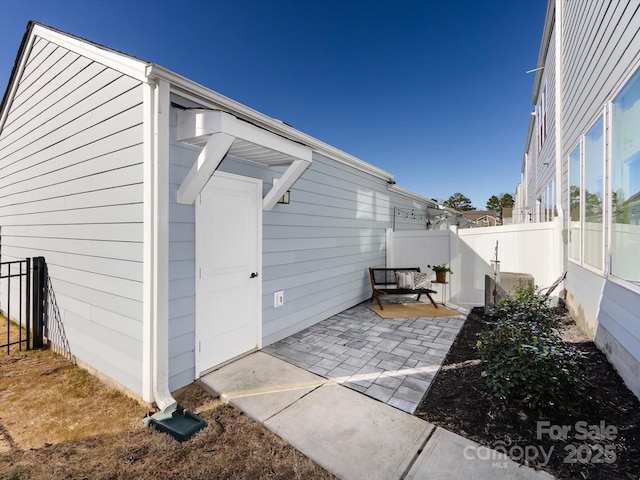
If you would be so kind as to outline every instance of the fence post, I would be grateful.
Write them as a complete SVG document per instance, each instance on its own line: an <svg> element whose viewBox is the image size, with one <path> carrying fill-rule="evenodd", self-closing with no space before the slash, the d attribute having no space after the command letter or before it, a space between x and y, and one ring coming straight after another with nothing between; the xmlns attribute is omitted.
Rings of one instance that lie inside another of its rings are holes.
<svg viewBox="0 0 640 480"><path fill-rule="evenodd" d="M31 260L30 258L26 258L25 261L26 286L25 299L25 315L26 337L26 350L31 349L31 340L32 330L33 330L31 321L32 315L32 309L31 311L32 301L31 291L32 285Z"/></svg>
<svg viewBox="0 0 640 480"><path fill-rule="evenodd" d="M33 290L32 288L33 301L32 305L33 309L33 348L43 348L43 333L46 322L47 306L47 273L45 257L33 257Z"/></svg>

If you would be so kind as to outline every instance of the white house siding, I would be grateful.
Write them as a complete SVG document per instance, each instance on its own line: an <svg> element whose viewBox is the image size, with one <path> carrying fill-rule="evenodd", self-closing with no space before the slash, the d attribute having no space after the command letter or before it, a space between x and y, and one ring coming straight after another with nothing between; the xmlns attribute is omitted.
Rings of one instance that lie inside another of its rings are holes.
<svg viewBox="0 0 640 480"><path fill-rule="evenodd" d="M531 172L527 187L527 203L526 207L532 214L532 221L543 221L545 217L539 218L536 209L536 201L542 198L546 187L552 182L556 175L555 164L555 129L556 125L555 110L556 91L555 84L556 80L555 69L555 26L551 33L547 54L540 74L541 78L540 87L536 94L534 106L538 105L546 86L546 136L541 149L539 147L539 138L540 133L538 125L541 119L537 118L528 148Z"/></svg>
<svg viewBox="0 0 640 480"><path fill-rule="evenodd" d="M388 182L314 152L313 162L291 189L291 203L287 205L277 204L270 212L263 212L263 285L262 318L263 345L267 345L327 318L370 297L371 293L368 272L370 266L385 267L386 229L393 225L395 207L401 208L396 220L396 229L426 229L426 205L388 190ZM193 205L177 205L176 192L201 149L175 142L176 114L174 110L171 117L169 270L170 286L170 388L174 390L191 382L195 376L194 357L195 333L195 221ZM263 179L265 193L270 189L273 179L282 176L283 167L268 167L227 157L218 168L222 171ZM273 309L273 291L285 291L285 306Z"/></svg>
<svg viewBox="0 0 640 480"><path fill-rule="evenodd" d="M35 256L45 256L71 353L79 359L134 392L141 394L142 354L142 104L142 90L139 82L41 38L36 38L24 70L16 80L18 84L4 127L0 134L0 224L2 228L2 261Z"/></svg>
<svg viewBox="0 0 640 480"><path fill-rule="evenodd" d="M637 67L640 60L640 5L637 1L585 2L581 0L563 0L562 91L563 111L562 115L563 203L568 210L568 192L567 187L568 155L591 124L603 111L605 104L612 99L627 77ZM574 263L569 263L567 283L569 309L592 335L595 328L596 341L608 354L612 361L636 394L640 396L640 381L637 373L640 362L640 333L637 328L640 323L640 311L637 307L640 296L637 292L605 280L604 273L594 273ZM633 371L637 372L635 377L629 375Z"/></svg>
<svg viewBox="0 0 640 480"><path fill-rule="evenodd" d="M189 384L195 379L195 206L177 204L177 191L197 157L201 149L175 141L176 135L177 117L175 109L172 109L170 120L169 189L169 360L169 387L172 391Z"/></svg>
<svg viewBox="0 0 640 480"><path fill-rule="evenodd" d="M370 297L371 293L368 267L385 267L386 229L392 226L394 218L394 207L400 208L401 214L396 217L396 229L412 227L426 229L426 217L413 219L410 210L418 211L419 205L388 190L387 182L315 153L313 163L291 189L291 204L280 205L264 215L263 224L263 342L269 344L329 317ZM273 291L285 290L285 306L277 309L273 309ZM421 205L423 214L426 206Z"/></svg>
<svg viewBox="0 0 640 480"><path fill-rule="evenodd" d="M637 314L640 310L640 295L610 281L606 281L604 285L603 294L597 319L599 324L595 337L596 344L606 353L610 360L616 367L631 389L640 397L640 362L638 352L640 352L640 319Z"/></svg>

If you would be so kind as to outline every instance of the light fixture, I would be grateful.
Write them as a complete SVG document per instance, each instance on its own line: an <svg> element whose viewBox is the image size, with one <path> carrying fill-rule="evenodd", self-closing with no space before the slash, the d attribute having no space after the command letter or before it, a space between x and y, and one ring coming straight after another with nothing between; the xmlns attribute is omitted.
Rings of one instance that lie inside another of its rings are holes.
<svg viewBox="0 0 640 480"><path fill-rule="evenodd" d="M279 204L289 204L290 202L290 190L287 190L283 195L277 202ZM273 185L275 186L276 184L279 180L279 178L273 178Z"/></svg>
<svg viewBox="0 0 640 480"><path fill-rule="evenodd" d="M283 195L277 202L279 204L289 204L290 202L290 190L287 190Z"/></svg>

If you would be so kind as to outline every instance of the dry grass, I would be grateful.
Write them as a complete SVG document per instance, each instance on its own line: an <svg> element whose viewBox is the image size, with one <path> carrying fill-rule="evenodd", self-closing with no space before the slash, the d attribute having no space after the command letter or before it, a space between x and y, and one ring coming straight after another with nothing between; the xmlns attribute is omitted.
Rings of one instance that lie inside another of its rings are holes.
<svg viewBox="0 0 640 480"><path fill-rule="evenodd" d="M20 335L23 340L26 339L26 332L23 328L22 330L14 321L8 322L4 315L0 314L0 345L3 345L9 342L9 338L13 342L20 340ZM19 345L13 345L9 347L9 351L13 353L20 350ZM7 355L7 346L0 348L0 355ZM22 347L24 350L25 346L23 343Z"/></svg>
<svg viewBox="0 0 640 480"><path fill-rule="evenodd" d="M179 399L180 404L202 416L209 425L185 443L179 443L167 435L145 427L141 421L146 411L144 407L117 391L107 387L90 374L49 350L0 355L0 480L47 479L213 479L275 478L280 479L335 478L278 437L240 412L208 394L195 384L184 390Z"/></svg>

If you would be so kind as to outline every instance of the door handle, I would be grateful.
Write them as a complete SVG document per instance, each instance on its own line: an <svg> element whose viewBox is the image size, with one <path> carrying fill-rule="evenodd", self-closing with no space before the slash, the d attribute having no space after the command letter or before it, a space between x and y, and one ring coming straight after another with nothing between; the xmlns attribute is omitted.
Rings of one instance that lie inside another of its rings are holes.
<svg viewBox="0 0 640 480"><path fill-rule="evenodd" d="M252 274L251 272L250 278L254 278L258 277L258 272L253 272Z"/></svg>

